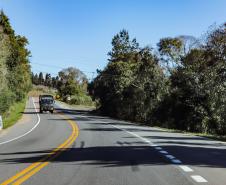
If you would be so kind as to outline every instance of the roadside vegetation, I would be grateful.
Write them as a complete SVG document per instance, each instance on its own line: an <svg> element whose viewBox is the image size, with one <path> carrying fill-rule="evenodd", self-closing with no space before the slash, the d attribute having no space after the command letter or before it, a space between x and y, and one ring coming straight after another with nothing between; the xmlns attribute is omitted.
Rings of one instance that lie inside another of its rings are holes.
<svg viewBox="0 0 226 185"><path fill-rule="evenodd" d="M38 97L38 96L43 94L47 94L55 96L58 95L55 93L57 93L56 89L51 88L51 87L40 85L34 85L33 83L32 90L27 94L31 97Z"/></svg>
<svg viewBox="0 0 226 185"><path fill-rule="evenodd" d="M31 71L29 62L30 52L26 47L29 41L23 36L17 35L11 26L8 18L2 10L0 13L0 113L3 117L4 128L10 125L20 117L22 112L25 105L25 99L28 92L31 88Z"/></svg>
<svg viewBox="0 0 226 185"><path fill-rule="evenodd" d="M56 98L62 101L72 105L76 105L93 106L95 105L87 91L88 81L86 75L78 69L73 67L69 67L60 71L56 77L51 77L51 74L45 74L45 78L42 72L38 74L32 74L32 82L35 86L36 90L32 90L36 92L40 91L50 94L55 95Z"/></svg>
<svg viewBox="0 0 226 185"><path fill-rule="evenodd" d="M149 47L140 47L139 43L135 39L131 39L126 29L121 31L112 39L112 50L108 53L109 61L104 70L98 70L98 76L89 84L89 90L95 100L99 102L100 106L99 110L104 114L121 119L129 120L143 123L147 125L157 126L191 132L207 133L214 135L226 135L226 24L224 24L210 29L202 39L198 39L191 36L180 36L173 38L168 37L160 40L155 50Z"/></svg>
<svg viewBox="0 0 226 185"><path fill-rule="evenodd" d="M18 120L22 117L25 107L26 103L26 98L19 102L16 102L10 106L7 112L5 112L3 116L4 116L4 127L3 127L4 129L13 125Z"/></svg>

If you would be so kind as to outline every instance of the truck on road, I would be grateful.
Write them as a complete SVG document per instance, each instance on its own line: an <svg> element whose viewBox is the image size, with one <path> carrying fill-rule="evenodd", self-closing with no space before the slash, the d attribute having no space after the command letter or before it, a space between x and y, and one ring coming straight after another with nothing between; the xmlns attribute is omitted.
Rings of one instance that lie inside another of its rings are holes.
<svg viewBox="0 0 226 185"><path fill-rule="evenodd" d="M54 102L55 104L54 97L51 95L40 95L39 97L39 101L40 113L43 113L43 111L48 111L52 113L54 112Z"/></svg>

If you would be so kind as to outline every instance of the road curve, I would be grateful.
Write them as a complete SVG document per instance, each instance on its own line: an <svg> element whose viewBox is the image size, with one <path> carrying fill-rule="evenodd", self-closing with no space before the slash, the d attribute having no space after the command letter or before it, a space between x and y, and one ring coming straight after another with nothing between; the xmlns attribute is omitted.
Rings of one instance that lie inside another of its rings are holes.
<svg viewBox="0 0 226 185"><path fill-rule="evenodd" d="M40 124L30 133L24 137L4 145L0 145L0 182L7 184L24 184L41 185L52 184L63 185L67 184L86 185L169 185L185 185L202 184L221 185L226 184L225 174L226 170L226 146L224 143L178 133L171 133L148 127L135 125L127 122L114 120L106 117L94 116L85 111L77 111L60 107L58 103L58 113L52 114L40 114ZM29 111L35 107L31 107L25 114L30 114L31 122L38 119L36 111ZM0 140L6 138L10 133L0 136ZM31 103L27 105L32 106Z"/></svg>

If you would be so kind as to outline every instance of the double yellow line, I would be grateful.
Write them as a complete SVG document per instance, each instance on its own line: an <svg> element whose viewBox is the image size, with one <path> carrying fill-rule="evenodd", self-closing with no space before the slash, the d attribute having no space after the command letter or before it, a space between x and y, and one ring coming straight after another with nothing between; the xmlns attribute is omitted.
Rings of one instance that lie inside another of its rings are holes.
<svg viewBox="0 0 226 185"><path fill-rule="evenodd" d="M38 172L43 168L49 164L51 160L55 159L58 156L70 146L72 145L72 144L76 139L78 137L79 131L77 124L73 121L72 120L68 120L68 121L72 128L72 132L70 136L65 142L60 145L55 149L51 151L48 155L36 162L32 164L26 168L15 175L8 179L2 183L0 185L9 185L7 184L17 185L21 184L32 176ZM62 117L66 118L65 116L61 115Z"/></svg>

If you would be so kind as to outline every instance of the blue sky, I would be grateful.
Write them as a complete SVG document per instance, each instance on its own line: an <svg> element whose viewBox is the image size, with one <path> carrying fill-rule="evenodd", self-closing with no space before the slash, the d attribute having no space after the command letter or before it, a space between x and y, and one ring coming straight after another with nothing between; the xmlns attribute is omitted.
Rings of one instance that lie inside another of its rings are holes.
<svg viewBox="0 0 226 185"><path fill-rule="evenodd" d="M111 47L111 38L122 29L127 29L132 37L136 37L141 46L150 46L155 47L160 38L171 36L184 35L191 35L198 37L206 32L209 26L215 23L220 24L226 21L226 0L0 0L0 6L10 18L11 23L17 34L25 35L29 40L29 48L32 54L31 61L33 72L41 71L48 72L54 75L61 69L57 67L65 67L74 66L83 71L94 72L98 69L103 69L107 62L107 54ZM86 73L90 78L93 73Z"/></svg>

